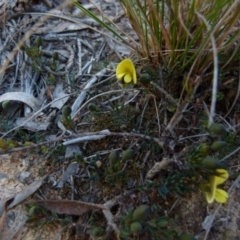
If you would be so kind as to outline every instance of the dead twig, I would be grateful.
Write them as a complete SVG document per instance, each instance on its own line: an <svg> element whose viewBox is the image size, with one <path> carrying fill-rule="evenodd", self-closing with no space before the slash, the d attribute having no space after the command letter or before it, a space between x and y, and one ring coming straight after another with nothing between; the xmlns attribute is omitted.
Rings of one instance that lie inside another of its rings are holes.
<svg viewBox="0 0 240 240"><path fill-rule="evenodd" d="M170 163L174 161L173 159L165 157L163 157L161 161L156 163L155 164L148 172L146 176L146 179L151 179L159 172L163 169L165 169Z"/></svg>
<svg viewBox="0 0 240 240"><path fill-rule="evenodd" d="M114 231L116 235L116 239L119 240L120 240L120 232L117 226L114 221L114 217L110 210L111 208L117 204L119 199L120 199L124 196L121 195L117 196L115 198L111 199L102 205L109 209L109 210L103 210L103 213L108 223L108 227L109 225ZM128 191L124 194L126 195L130 195L131 193L131 191Z"/></svg>
<svg viewBox="0 0 240 240"><path fill-rule="evenodd" d="M172 104L177 105L177 101L168 93L162 88L157 85L156 83L152 82L149 83L154 86L156 88L162 93L166 96L166 97Z"/></svg>
<svg viewBox="0 0 240 240"><path fill-rule="evenodd" d="M24 147L20 147L6 150L0 151L0 155L16 152L24 151L28 151L39 147L45 145L49 145L49 143L50 143L67 140L72 139L76 139L82 137L100 135L110 136L127 137L133 137L142 138L148 140L152 140L154 141L162 147L163 147L164 143L164 136L163 139L159 138L156 138L142 134L132 133L111 132L106 131L102 132L103 131L99 132L94 132L79 134L75 134L68 136L63 136L63 135L65 132L60 136L54 139L50 140L41 143L30 145L32 146ZM87 141L92 139L91 138L86 138L83 140Z"/></svg>
<svg viewBox="0 0 240 240"><path fill-rule="evenodd" d="M177 109L176 109L175 113L169 122L166 128L166 130L172 132L175 126L179 123L182 118L182 116L183 112L187 109L189 102L188 97L186 97L182 102L178 103Z"/></svg>
<svg viewBox="0 0 240 240"><path fill-rule="evenodd" d="M87 92L86 90L90 88L93 84L99 80L99 78L100 78L107 73L107 69L104 69L99 72L90 80L89 81L84 88L84 89L75 101L73 105L72 106L72 110L71 117L73 118L78 113L79 109L79 108L84 100L87 94Z"/></svg>
<svg viewBox="0 0 240 240"><path fill-rule="evenodd" d="M68 71L64 71L62 72L60 71L56 72L50 69L51 68L47 66L43 66L44 70L45 70L51 74L55 75L56 76L63 76L68 73L66 72Z"/></svg>

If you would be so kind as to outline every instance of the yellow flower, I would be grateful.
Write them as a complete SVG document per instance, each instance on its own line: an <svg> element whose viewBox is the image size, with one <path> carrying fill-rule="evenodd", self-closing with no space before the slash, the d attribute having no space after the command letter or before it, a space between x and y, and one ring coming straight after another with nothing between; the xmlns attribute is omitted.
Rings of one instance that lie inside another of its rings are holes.
<svg viewBox="0 0 240 240"><path fill-rule="evenodd" d="M229 197L227 192L217 187L219 185L226 181L229 176L229 173L224 169L217 169L216 171L216 175L211 175L210 178L210 183L204 184L203 183L201 187L205 195L206 199L208 203L212 203L215 200L220 203L223 203L227 201L228 197Z"/></svg>
<svg viewBox="0 0 240 240"><path fill-rule="evenodd" d="M116 69L116 76L119 81L123 84L135 84L137 83L137 79L136 72L135 68L131 60L129 59L125 59L119 63Z"/></svg>

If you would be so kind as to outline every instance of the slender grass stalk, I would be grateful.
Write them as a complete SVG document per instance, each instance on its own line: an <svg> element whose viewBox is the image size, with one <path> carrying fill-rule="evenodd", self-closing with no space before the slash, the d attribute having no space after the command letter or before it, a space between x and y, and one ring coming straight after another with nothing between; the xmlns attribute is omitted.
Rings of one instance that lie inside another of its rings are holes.
<svg viewBox="0 0 240 240"><path fill-rule="evenodd" d="M214 121L215 110L216 108L217 97L218 79L218 57L216 40L212 31L210 36L212 44L213 56L213 65L214 69L213 74L213 78L212 95L210 111L208 126L209 127L211 126ZM203 21L209 30L211 28L208 22L207 21L200 13L196 12L196 13Z"/></svg>
<svg viewBox="0 0 240 240"><path fill-rule="evenodd" d="M98 23L105 29L106 29L111 33L119 40L120 40L126 45L127 45L134 50L137 51L137 47L136 46L138 45L132 37L128 34L127 34L121 29L111 20L93 3L98 9L100 11L101 11L102 16L106 21L106 22L100 19L100 18L90 11L82 6L82 5L75 0L72 0L75 5L87 15L97 22ZM120 35L119 32L126 36L127 40ZM93 2L90 0L91 4Z"/></svg>

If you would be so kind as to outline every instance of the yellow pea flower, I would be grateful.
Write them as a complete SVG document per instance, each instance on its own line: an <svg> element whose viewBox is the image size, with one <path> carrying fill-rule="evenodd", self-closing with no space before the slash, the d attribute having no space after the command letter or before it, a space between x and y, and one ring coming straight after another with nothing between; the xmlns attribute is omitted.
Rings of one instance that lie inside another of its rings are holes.
<svg viewBox="0 0 240 240"><path fill-rule="evenodd" d="M220 203L223 203L227 201L228 197L229 197L227 192L217 187L219 185L226 181L229 176L229 173L224 169L217 169L216 171L216 175L211 175L210 178L210 183L204 184L201 185L201 189L202 189L205 195L206 199L208 203L212 203L214 200Z"/></svg>
<svg viewBox="0 0 240 240"><path fill-rule="evenodd" d="M119 81L123 84L135 84L137 83L137 79L136 72L134 65L130 59L125 59L119 63L116 69L116 76Z"/></svg>

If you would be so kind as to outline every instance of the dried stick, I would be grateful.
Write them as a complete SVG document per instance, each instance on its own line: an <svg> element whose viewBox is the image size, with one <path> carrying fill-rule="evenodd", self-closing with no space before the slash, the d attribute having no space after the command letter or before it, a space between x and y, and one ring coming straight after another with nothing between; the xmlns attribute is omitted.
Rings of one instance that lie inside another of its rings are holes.
<svg viewBox="0 0 240 240"><path fill-rule="evenodd" d="M154 141L162 147L163 147L164 143L164 137L162 140L159 138L153 138L153 137L141 134L133 133L126 133L112 132L105 130L106 131L94 132L79 134L75 134L68 136L63 136L63 135L65 132L60 136L54 139L50 140L40 143L25 147L20 147L6 150L0 151L0 155L16 152L23 151L27 151L32 149L37 148L44 145L49 145L49 143L50 143L67 140L70 139L76 139L81 137L85 137L85 139L83 140L87 141L91 140L92 136L96 136L97 135L102 136L100 135L109 136L128 137L135 137L142 138L148 140L152 140ZM86 137L89 136L89 138Z"/></svg>
<svg viewBox="0 0 240 240"><path fill-rule="evenodd" d="M173 131L174 127L179 123L182 118L182 115L183 113L186 109L189 103L188 97L186 97L182 102L178 103L178 105L175 113L168 124L166 128L166 130L171 131L169 132Z"/></svg>
<svg viewBox="0 0 240 240"><path fill-rule="evenodd" d="M172 104L177 105L177 101L168 93L162 88L155 83L151 81L150 84L152 85L160 91L160 92L166 96L166 97Z"/></svg>
<svg viewBox="0 0 240 240"><path fill-rule="evenodd" d="M85 98L87 93L86 89L89 89L95 82L99 80L99 78L100 78L107 73L107 69L104 69L102 70L95 75L86 85L81 93L75 101L73 105L72 106L72 110L71 117L73 118L76 114L78 111L78 110Z"/></svg>
<svg viewBox="0 0 240 240"><path fill-rule="evenodd" d="M111 208L117 204L119 199L120 199L124 196L123 195L119 195L107 201L107 202L103 204L105 207L109 209L109 210L102 210L105 217L107 221L109 226L113 229L116 235L116 239L119 240L120 240L120 232L117 226L114 222L114 217L110 210ZM131 191L126 191L124 195L129 195L133 192Z"/></svg>
<svg viewBox="0 0 240 240"><path fill-rule="evenodd" d="M155 163L155 164L148 172L146 176L146 179L151 179L159 172L161 171L159 170L165 169L170 163L174 161L171 157L171 159L166 157L164 157L163 156L162 161Z"/></svg>

